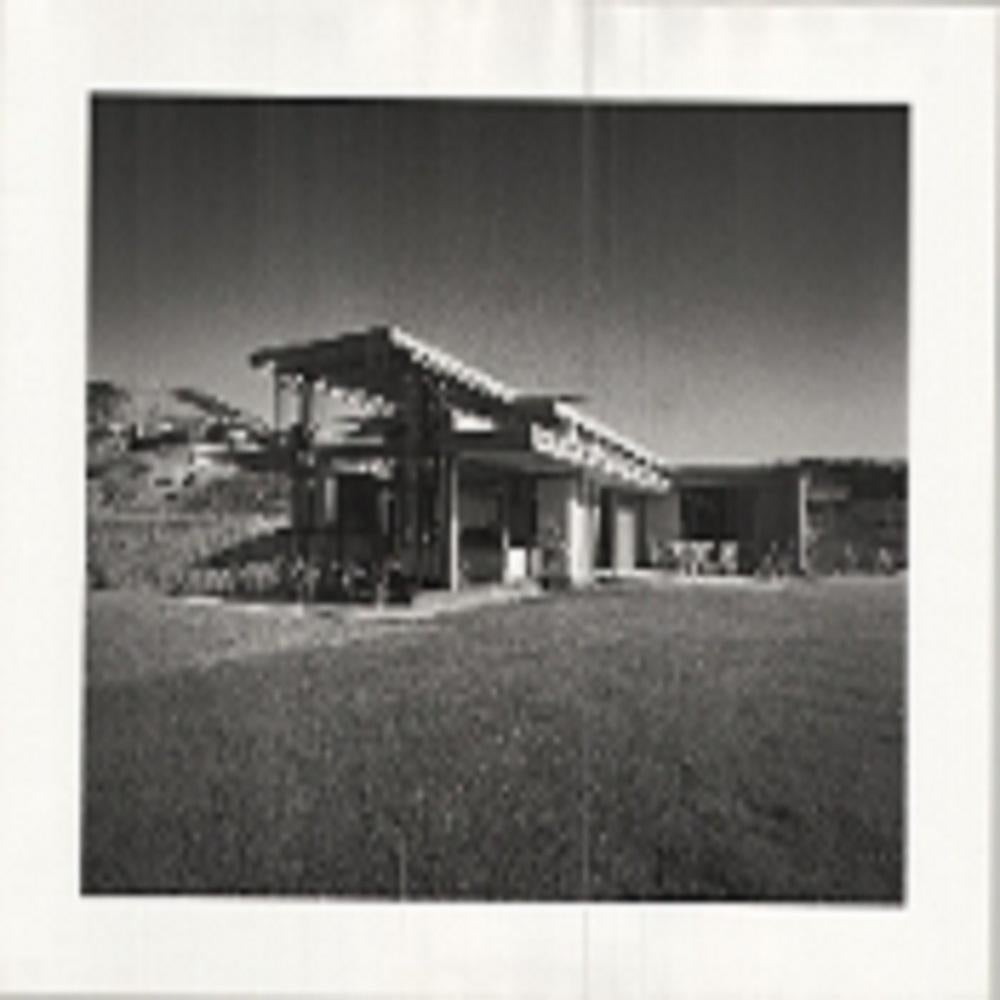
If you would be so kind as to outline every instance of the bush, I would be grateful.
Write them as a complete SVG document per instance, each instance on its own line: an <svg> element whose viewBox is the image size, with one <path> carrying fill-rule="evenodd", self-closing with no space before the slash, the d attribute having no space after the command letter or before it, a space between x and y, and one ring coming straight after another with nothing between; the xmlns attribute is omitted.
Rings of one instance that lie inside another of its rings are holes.
<svg viewBox="0 0 1000 1000"><path fill-rule="evenodd" d="M280 573L282 594L286 597L303 602L311 601L315 599L321 574L319 567L300 557L287 561L282 560Z"/></svg>
<svg viewBox="0 0 1000 1000"><path fill-rule="evenodd" d="M408 604L412 603L415 590L415 582L406 575L398 563L390 563L385 572L385 585L387 598L390 603L399 604Z"/></svg>
<svg viewBox="0 0 1000 1000"><path fill-rule="evenodd" d="M189 513L244 514L261 514L269 516L286 516L288 509L287 487L284 478L274 473L239 471L229 475L210 479L200 484L195 481L179 496L179 505L182 510Z"/></svg>
<svg viewBox="0 0 1000 1000"><path fill-rule="evenodd" d="M275 563L264 561L257 561L234 567L234 580L235 592L240 596L265 599L279 597L281 593L281 575L278 567Z"/></svg>
<svg viewBox="0 0 1000 1000"><path fill-rule="evenodd" d="M94 590L104 590L110 588L110 579L107 571L103 564L95 560L88 559L87 564L87 584L89 589Z"/></svg>
<svg viewBox="0 0 1000 1000"><path fill-rule="evenodd" d="M202 594L223 597L235 596L243 599L370 603L410 604L416 587L396 560L389 560L381 565L358 561L342 563L329 559L274 555L269 558L257 558L245 561L235 560L225 565L210 564L191 567L182 575L172 593Z"/></svg>

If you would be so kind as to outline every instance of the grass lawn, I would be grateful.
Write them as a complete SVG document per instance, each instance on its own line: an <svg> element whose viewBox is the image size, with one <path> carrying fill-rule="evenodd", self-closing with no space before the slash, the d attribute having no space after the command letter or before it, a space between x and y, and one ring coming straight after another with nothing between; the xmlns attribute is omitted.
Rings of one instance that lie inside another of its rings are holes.
<svg viewBox="0 0 1000 1000"><path fill-rule="evenodd" d="M90 600L88 611L83 884L85 892L236 892L469 899L730 899L899 901L903 892L905 582L861 579L787 584L668 585L653 589L609 588L355 632L338 622L275 625L267 615L219 626L226 609L177 609L151 598ZM193 610L205 616L197 627L181 619ZM239 638L211 644L217 628Z"/></svg>

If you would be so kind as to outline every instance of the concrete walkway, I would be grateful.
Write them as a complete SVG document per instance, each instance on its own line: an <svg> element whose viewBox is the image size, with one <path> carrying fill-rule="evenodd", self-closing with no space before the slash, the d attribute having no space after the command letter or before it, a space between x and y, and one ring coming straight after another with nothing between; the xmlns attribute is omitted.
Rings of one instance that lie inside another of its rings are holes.
<svg viewBox="0 0 1000 1000"><path fill-rule="evenodd" d="M361 620L402 621L434 618L441 615L458 613L482 607L544 598L546 592L536 581L523 581L515 584L488 584L469 586L456 591L440 590L427 590L419 592L410 605L395 604L379 605L354 605L338 606L337 613L345 613L350 619Z"/></svg>

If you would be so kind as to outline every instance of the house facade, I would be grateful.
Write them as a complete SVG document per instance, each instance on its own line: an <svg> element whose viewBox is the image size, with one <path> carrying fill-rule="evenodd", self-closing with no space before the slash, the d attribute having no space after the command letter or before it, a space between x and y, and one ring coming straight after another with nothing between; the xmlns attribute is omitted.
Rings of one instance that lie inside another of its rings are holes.
<svg viewBox="0 0 1000 1000"><path fill-rule="evenodd" d="M796 462L776 465L676 466L582 412L564 397L522 392L397 327L378 327L309 343L262 348L250 356L253 367L267 371L273 380L274 420L291 479L293 531L301 552L323 559L377 564L390 558L418 585L456 589L466 583L513 582L529 578L578 584L604 572L622 574L644 567L668 567L690 572L752 573L765 564L800 573L814 568L818 532L827 538L823 559L833 568L853 544L867 553L878 540L854 517L842 514L861 480L876 500L875 522L890 508L899 522L898 470L856 469L857 463ZM905 521L889 530L894 560L905 562Z"/></svg>
<svg viewBox="0 0 1000 1000"><path fill-rule="evenodd" d="M467 582L511 582L531 577L579 583L603 568L625 572L650 562L654 539L666 523L670 478L663 460L555 396L522 393L397 327L380 327L311 343L262 349L252 354L251 365L269 371L274 382L275 427L286 441L293 487L293 527L304 548L342 561L393 558L420 585L456 588ZM331 396L354 407L347 429L325 433L320 400Z"/></svg>

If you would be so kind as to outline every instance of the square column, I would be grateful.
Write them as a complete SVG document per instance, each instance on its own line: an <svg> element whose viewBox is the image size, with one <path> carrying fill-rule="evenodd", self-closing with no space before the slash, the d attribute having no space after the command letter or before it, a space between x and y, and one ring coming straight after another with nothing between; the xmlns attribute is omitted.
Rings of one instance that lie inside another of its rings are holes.
<svg viewBox="0 0 1000 1000"><path fill-rule="evenodd" d="M590 521L581 477L577 474L539 479L537 487L538 522L539 544L542 550L542 573L554 582L571 583L585 581L591 574L590 542L591 538Z"/></svg>
<svg viewBox="0 0 1000 1000"><path fill-rule="evenodd" d="M810 569L809 546L809 517L808 502L810 490L810 474L808 469L801 469L798 474L796 483L797 489L796 499L797 503L797 570L802 573L808 573Z"/></svg>
<svg viewBox="0 0 1000 1000"><path fill-rule="evenodd" d="M442 570L441 575L447 588L452 591L457 591L461 586L459 462L457 456L449 455L441 463L441 477L438 487L438 491L441 502L441 530L440 534Z"/></svg>

